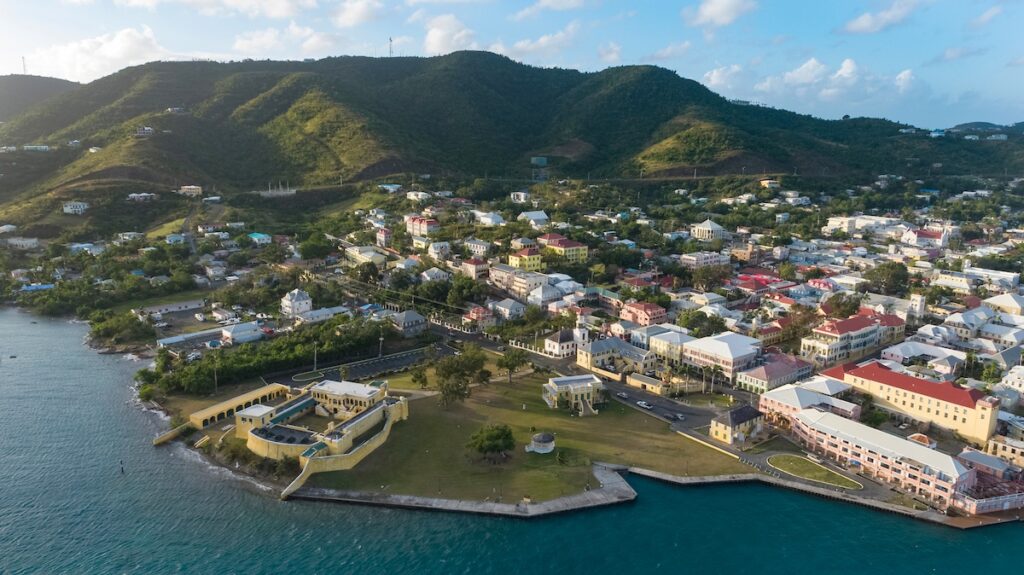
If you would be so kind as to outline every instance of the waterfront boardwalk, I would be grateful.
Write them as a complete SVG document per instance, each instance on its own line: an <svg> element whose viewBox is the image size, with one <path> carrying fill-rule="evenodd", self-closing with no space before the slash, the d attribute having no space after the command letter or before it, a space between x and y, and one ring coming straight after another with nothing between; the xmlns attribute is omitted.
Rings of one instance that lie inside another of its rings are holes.
<svg viewBox="0 0 1024 575"><path fill-rule="evenodd" d="M931 509L919 510L856 495L846 490L835 488L829 488L767 475L753 473L716 476L698 476L688 477L671 475L640 468L629 468L630 473L682 486L695 486L719 484L758 482L827 498L855 504L920 520L962 529L966 529L1020 520L1016 514L995 514L971 517L960 517L948 516Z"/></svg>
<svg viewBox="0 0 1024 575"><path fill-rule="evenodd" d="M595 464L592 472L601 486L578 494L542 502L530 502L506 503L483 501L471 501L385 494L342 491L320 488L304 487L291 494L291 498L297 499L384 506L398 508L457 512L509 517L532 518L633 501L637 495L634 489L626 482L621 473L627 470L623 467Z"/></svg>

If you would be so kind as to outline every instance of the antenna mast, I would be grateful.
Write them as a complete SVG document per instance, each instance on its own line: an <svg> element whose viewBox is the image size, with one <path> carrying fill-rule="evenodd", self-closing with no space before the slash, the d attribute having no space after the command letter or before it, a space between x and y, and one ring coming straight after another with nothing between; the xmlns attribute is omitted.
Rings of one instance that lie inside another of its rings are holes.
<svg viewBox="0 0 1024 575"><path fill-rule="evenodd" d="M26 75L27 75L27 65L26 60L24 56L22 56L23 70L23 74Z"/></svg>
<svg viewBox="0 0 1024 575"><path fill-rule="evenodd" d="M393 57L393 38L389 36L389 57Z"/></svg>

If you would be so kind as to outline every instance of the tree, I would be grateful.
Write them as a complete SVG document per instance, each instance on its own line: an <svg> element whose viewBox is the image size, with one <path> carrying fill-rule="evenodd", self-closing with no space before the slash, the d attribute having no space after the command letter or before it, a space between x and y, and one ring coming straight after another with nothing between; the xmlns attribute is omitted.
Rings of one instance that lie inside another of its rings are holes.
<svg viewBox="0 0 1024 575"><path fill-rule="evenodd" d="M299 251L303 259L322 259L332 252L334 248L333 244L327 240L325 236L321 233L314 233L305 241L299 244Z"/></svg>
<svg viewBox="0 0 1024 575"><path fill-rule="evenodd" d="M871 282L873 288L877 291L886 295L899 294L906 292L909 284L909 273L905 265L899 262L886 262L864 273L864 278Z"/></svg>
<svg viewBox="0 0 1024 575"><path fill-rule="evenodd" d="M704 291L708 291L721 286L732 276L732 266L726 265L716 265L697 268L692 273L692 279L694 286Z"/></svg>
<svg viewBox="0 0 1024 575"><path fill-rule="evenodd" d="M710 315L698 310L687 310L680 313L677 319L677 325L686 328L695 337L705 337L714 335L728 330L724 321L721 317L714 315Z"/></svg>
<svg viewBox="0 0 1024 575"><path fill-rule="evenodd" d="M796 266L789 262L785 262L780 264L778 268L779 277L782 279L791 281L796 279Z"/></svg>
<svg viewBox="0 0 1024 575"><path fill-rule="evenodd" d="M457 401L463 401L470 396L469 378L464 374L460 372L447 374L447 377L438 377L438 388L440 393L439 400L440 405L447 407Z"/></svg>
<svg viewBox="0 0 1024 575"><path fill-rule="evenodd" d="M423 366L418 366L411 371L411 381L421 389L425 389L428 385L428 380L426 370Z"/></svg>
<svg viewBox="0 0 1024 575"><path fill-rule="evenodd" d="M352 272L356 280L365 283L377 283L379 275L379 271L376 265L371 262L363 262L355 267Z"/></svg>
<svg viewBox="0 0 1024 575"><path fill-rule="evenodd" d="M498 457L507 458L507 453L515 448L515 441L512 430L507 424L492 424L484 427L472 435L466 447L492 460Z"/></svg>
<svg viewBox="0 0 1024 575"><path fill-rule="evenodd" d="M526 351L518 348L513 348L506 351L502 357L496 363L498 367L507 370L508 380L511 385L513 373L528 362L528 356Z"/></svg>
<svg viewBox="0 0 1024 575"><path fill-rule="evenodd" d="M485 385L489 383L491 378L493 375L491 371L487 369L480 369L474 378L474 383L482 385Z"/></svg>
<svg viewBox="0 0 1024 575"><path fill-rule="evenodd" d="M853 294L837 293L827 299L825 304L829 309L827 316L830 318L846 318L854 315L859 311L863 296L862 294Z"/></svg>

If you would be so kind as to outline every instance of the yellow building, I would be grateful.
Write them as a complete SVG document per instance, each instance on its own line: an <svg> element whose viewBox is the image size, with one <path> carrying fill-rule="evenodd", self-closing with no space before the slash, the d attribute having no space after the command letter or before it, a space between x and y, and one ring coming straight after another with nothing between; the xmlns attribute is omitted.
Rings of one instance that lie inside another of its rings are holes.
<svg viewBox="0 0 1024 575"><path fill-rule="evenodd" d="M586 261L588 257L588 248L585 244L572 240L563 238L548 242L545 248L562 258L571 263L582 263Z"/></svg>
<svg viewBox="0 0 1024 575"><path fill-rule="evenodd" d="M744 405L720 415L712 420L710 428L710 436L716 440L729 445L743 445L751 438L762 433L764 421L763 414L755 408L749 405Z"/></svg>
<svg viewBox="0 0 1024 575"><path fill-rule="evenodd" d="M191 414L189 420L192 427L199 430L220 421L233 419L236 414L254 405L263 404L286 398L290 390L288 386L274 383L240 395Z"/></svg>
<svg viewBox="0 0 1024 575"><path fill-rule="evenodd" d="M1001 435L997 435L989 439L986 448L986 452L1018 467L1024 467L1024 441L1015 439Z"/></svg>
<svg viewBox="0 0 1024 575"><path fill-rule="evenodd" d="M667 395L671 390L671 385L665 381L635 373L627 375L626 384L644 391L661 395Z"/></svg>
<svg viewBox="0 0 1024 575"><path fill-rule="evenodd" d="M542 260L542 256L539 250L535 248L527 248L511 254L510 253L508 262L510 266L527 271L540 271L544 269L544 264Z"/></svg>
<svg viewBox="0 0 1024 575"><path fill-rule="evenodd" d="M368 385L344 381L323 380L310 388L310 394L317 403L316 413L321 416L344 420L349 419L372 407L387 395L387 384Z"/></svg>
<svg viewBox="0 0 1024 575"><path fill-rule="evenodd" d="M827 370L822 374L851 385L855 391L872 396L874 406L890 413L898 419L913 423L926 423L950 430L979 445L985 446L995 431L998 418L999 400L974 389L964 388L950 382L940 382L921 378L893 371L881 363L873 361L860 365L848 364Z"/></svg>

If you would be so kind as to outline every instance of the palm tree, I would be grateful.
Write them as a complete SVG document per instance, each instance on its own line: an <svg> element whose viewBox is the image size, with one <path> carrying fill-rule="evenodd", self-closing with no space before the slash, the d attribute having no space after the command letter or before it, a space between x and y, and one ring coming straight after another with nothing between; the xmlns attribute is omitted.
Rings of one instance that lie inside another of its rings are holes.
<svg viewBox="0 0 1024 575"><path fill-rule="evenodd" d="M721 367L717 365L712 367L711 374L711 393L714 394L714 387L715 381L718 375L725 375Z"/></svg>

